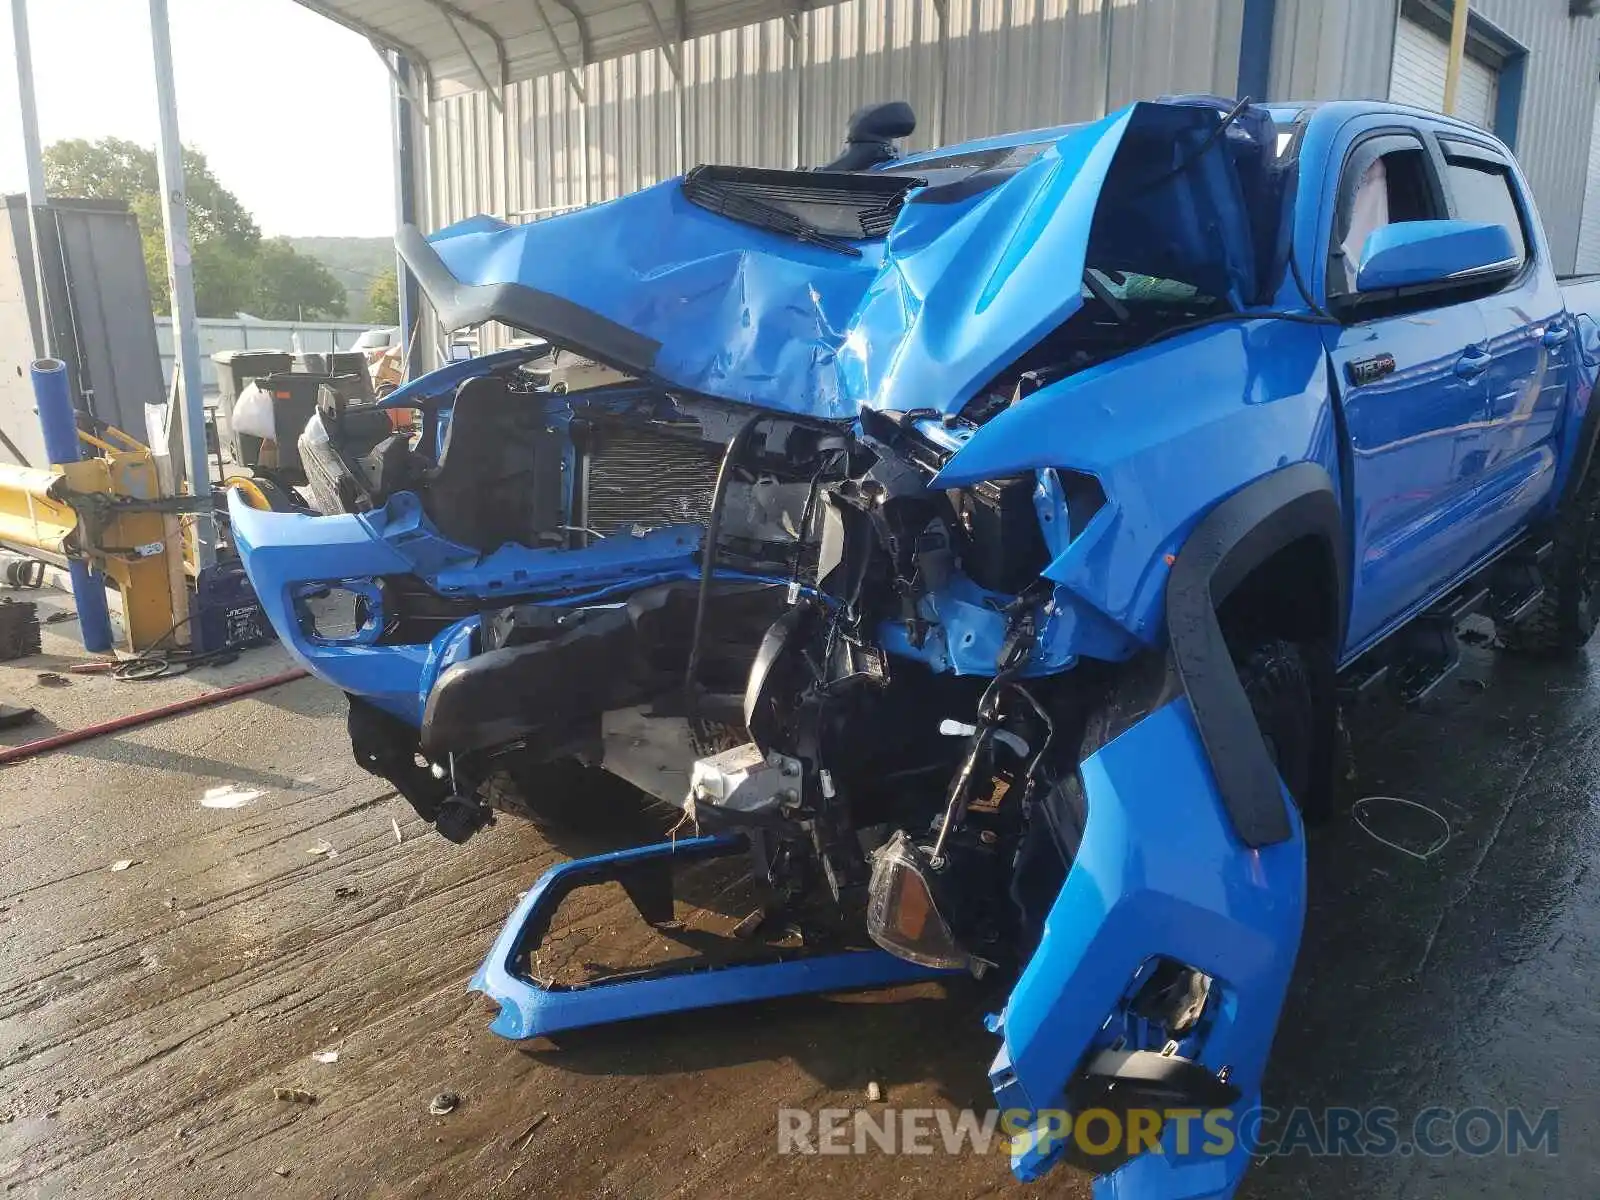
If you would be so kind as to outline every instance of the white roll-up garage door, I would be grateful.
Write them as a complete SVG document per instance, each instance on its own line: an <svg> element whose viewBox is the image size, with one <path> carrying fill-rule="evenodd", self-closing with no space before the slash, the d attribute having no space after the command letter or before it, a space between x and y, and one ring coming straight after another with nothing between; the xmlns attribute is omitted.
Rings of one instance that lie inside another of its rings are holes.
<svg viewBox="0 0 1600 1200"><path fill-rule="evenodd" d="M1436 111L1442 111L1449 49L1447 41L1416 22L1403 17L1398 21L1390 89L1390 99ZM1458 88L1456 115L1487 129L1492 128L1498 81L1497 70L1471 57L1470 51L1464 59Z"/></svg>

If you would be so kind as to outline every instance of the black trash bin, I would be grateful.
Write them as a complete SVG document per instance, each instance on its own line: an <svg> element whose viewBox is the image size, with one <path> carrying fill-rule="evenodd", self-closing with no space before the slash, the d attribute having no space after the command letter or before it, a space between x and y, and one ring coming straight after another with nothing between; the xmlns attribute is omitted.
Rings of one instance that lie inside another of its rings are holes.
<svg viewBox="0 0 1600 1200"><path fill-rule="evenodd" d="M291 369L293 357L289 351L265 349L236 349L214 352L211 360L216 364L219 390L218 411L228 430L228 441L234 462L249 467L259 461L262 439L248 435L240 435L233 429L232 416L234 407L240 394L249 383Z"/></svg>

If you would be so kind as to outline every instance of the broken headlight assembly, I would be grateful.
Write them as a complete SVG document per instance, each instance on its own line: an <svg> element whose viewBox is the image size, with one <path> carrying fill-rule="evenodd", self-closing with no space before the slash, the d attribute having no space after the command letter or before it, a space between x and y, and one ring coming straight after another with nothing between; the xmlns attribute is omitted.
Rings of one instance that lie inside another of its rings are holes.
<svg viewBox="0 0 1600 1200"><path fill-rule="evenodd" d="M890 953L915 963L938 969L966 969L971 958L957 942L949 922L939 909L930 859L902 829L874 855L867 905L867 929L872 940Z"/></svg>

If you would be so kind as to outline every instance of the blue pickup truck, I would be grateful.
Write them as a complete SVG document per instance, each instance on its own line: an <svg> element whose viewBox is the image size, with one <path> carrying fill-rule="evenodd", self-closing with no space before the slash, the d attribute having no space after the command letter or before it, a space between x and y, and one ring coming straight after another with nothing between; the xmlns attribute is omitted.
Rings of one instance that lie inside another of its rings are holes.
<svg viewBox="0 0 1600 1200"><path fill-rule="evenodd" d="M1069 1135L1073 1112L1198 1109L1233 1129L1252 1111L1301 934L1307 823L1331 808L1341 700L1377 688L1417 702L1455 666L1461 620L1486 615L1508 651L1576 654L1599 618L1595 379L1600 285L1560 281L1524 179L1508 149L1476 126L1411 108L1367 102L1270 105L1183 96L1133 105L1097 121L897 156L913 118L902 104L862 110L840 161L813 171L708 166L616 201L527 226L476 218L398 243L446 329L495 321L543 339L410 380L387 403L421 410L421 433L361 441L329 410L304 443L341 482L346 511L311 517L231 505L232 533L276 631L314 673L349 693L352 749L452 840L465 840L493 814L578 804L615 781L684 810L680 837L555 867L525 896L473 983L501 1004L496 1031L518 1038L676 1009L970 972L1015 980L990 1028L999 1043L990 1074L1020 1178L1069 1160L1097 1174L1096 1195L1152 1200L1231 1195L1249 1162L1247 1137L1182 1149L1168 1121L1145 1143L1094 1156ZM674 866L738 854L781 906L825 899L862 934L856 945L567 988L534 978L529 957L573 888L619 880L647 921L670 923ZM605 382L563 391L544 370L552 346L607 367Z"/></svg>

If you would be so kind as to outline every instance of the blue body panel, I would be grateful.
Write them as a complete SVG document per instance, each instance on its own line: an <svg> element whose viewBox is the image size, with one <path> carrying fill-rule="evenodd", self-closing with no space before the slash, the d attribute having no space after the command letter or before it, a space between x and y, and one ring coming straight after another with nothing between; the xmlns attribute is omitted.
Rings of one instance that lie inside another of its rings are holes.
<svg viewBox="0 0 1600 1200"><path fill-rule="evenodd" d="M1304 907L1305 867L1303 833L1286 794L1294 834L1288 841L1256 851L1238 841L1222 803L1186 700L1162 707L1096 752L1080 768L1089 810L1081 846L1047 920L1042 940L994 1026L1004 1041L990 1074L1001 1109L1060 1109L1068 1081L1089 1051L1103 1048L1123 1027L1116 1017L1136 974L1154 955L1166 956L1212 974L1224 996L1183 1053L1215 1071L1225 1067L1243 1097L1238 1114L1258 1100L1261 1079L1300 940ZM1229 1195L1249 1164L1242 1147L1230 1156L1178 1156L1169 1127L1161 1155L1143 1155L1096 1183L1096 1196L1140 1200ZM1065 1147L1043 1138L1014 1148L1013 1167L1020 1178L1035 1178Z"/></svg>
<svg viewBox="0 0 1600 1200"><path fill-rule="evenodd" d="M567 989L542 985L522 973L517 963L523 954L537 948L530 944L530 927L545 928L570 887L569 878L579 874L600 876L646 863L668 864L674 859L739 854L746 849L745 839L738 835L691 838L639 847L560 864L547 871L519 902L469 986L501 1005L491 1030L508 1039L527 1039L568 1030L674 1012L818 992L878 987L936 979L948 974L912 964L877 949L800 957L776 963L740 965Z"/></svg>
<svg viewBox="0 0 1600 1200"><path fill-rule="evenodd" d="M936 478L934 487L955 487L1053 466L1085 472L1099 479L1108 501L1084 532L1066 546L1043 573L1073 596L1148 645L1157 643L1165 626L1162 605L1169 561L1194 525L1217 501L1279 466L1314 461L1339 478L1337 432L1330 406L1323 347L1316 326L1251 320L1206 327L1116 359L1041 389L1005 410L974 432Z"/></svg>
<svg viewBox="0 0 1600 1200"><path fill-rule="evenodd" d="M464 286L518 283L567 301L661 344L650 373L659 382L738 402L823 418L853 418L861 408L958 410L996 371L1081 307L1085 258L1110 269L1160 265L1220 295L1242 296L1254 288L1254 259L1240 185L1226 162L1206 162L1187 186L1162 192L1165 208L1143 212L1136 196L1119 196L1125 222L1094 227L1104 185L1125 139L1140 148L1145 176L1169 169L1174 155L1192 152L1216 129L1222 112L1215 106L1136 104L1091 124L1069 128L1008 177L957 197L922 198L914 191L887 240L859 240L856 257L728 219L687 200L676 179L597 206L524 226L476 216L440 231L428 240L452 275Z"/></svg>
<svg viewBox="0 0 1600 1200"><path fill-rule="evenodd" d="M1256 109L1222 133L1216 104L1137 104L1091 124L985 140L959 150L1042 147L979 186L948 189L933 175L949 150L902 160L897 172L927 167L933 186L912 190L891 232L847 255L724 218L687 201L676 181L553 220L515 227L478 217L435 234L431 245L460 284L515 283L553 295L659 343L650 380L676 392L838 422L864 434L864 408L915 414L907 423L949 455L934 489L1030 475L1052 587L1023 676L1058 675L1085 657L1116 662L1164 642L1168 571L1191 531L1221 501L1290 463L1317 463L1332 481L1344 525L1350 595L1340 659L1347 664L1503 552L1549 513L1587 451L1579 436L1600 362L1600 284L1561 287L1519 169L1527 265L1501 289L1333 323L1325 315L1339 177L1350 152L1368 135L1411 132L1442 163L1439 137L1504 150L1464 122L1391 105L1336 101L1309 111L1292 139L1294 186L1251 164L1251 148L1272 143ZM1087 1058L1136 1028L1127 1000L1160 955L1212 975L1221 996L1179 1049L1242 1090L1235 1123L1259 1098L1262 1074L1299 942L1304 904L1304 841L1292 805L1288 840L1248 850L1233 830L1186 698L1157 709L1081 764L1088 826L1038 945L994 1025L1003 1042L990 1074L1001 1106L1042 1115L1013 1155L1017 1175L1033 1179L1058 1158L1047 1118ZM305 629L297 598L316 585L409 574L447 598L598 603L655 582L698 577L701 531L688 525L602 539L579 551L506 545L483 555L444 539L408 493L375 513L314 519L231 506L234 536L268 616L291 651L320 676L416 725L441 669L472 654L479 618L464 618L423 646L320 641ZM866 953L558 993L517 975L516 956L577 873L728 848L732 841L694 839L556 867L523 899L473 983L503 1005L494 1029L511 1038L709 1004L928 977L900 961ZM1230 319L1178 332L1047 384L976 426L959 416L978 390L1081 308L1084 268L1134 271L1155 260L1233 307ZM878 631L887 652L956 674L991 675L1006 632L1005 597L954 571L920 598L928 636L914 646L899 619ZM1178 1155L1170 1129L1162 1154L1143 1154L1094 1185L1101 1200L1230 1197L1248 1164L1241 1147L1228 1156ZM1419 231L1392 226L1369 283L1395 287L1438 274L1440 246L1407 254ZM405 386L390 404L446 398L461 381L539 354L528 349L452 365ZM1093 476L1105 503L1080 527L1058 471ZM1504 248L1502 239L1457 228L1456 265ZM1186 179L1155 207L1148 181L1175 167Z"/></svg>
<svg viewBox="0 0 1600 1200"><path fill-rule="evenodd" d="M1357 289L1364 292L1442 282L1456 275L1515 258L1511 238L1503 226L1450 220L1404 222L1383 226L1369 234L1363 249L1357 279Z"/></svg>

